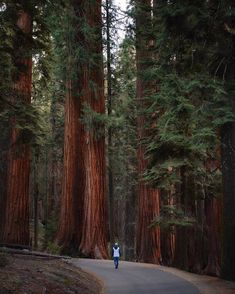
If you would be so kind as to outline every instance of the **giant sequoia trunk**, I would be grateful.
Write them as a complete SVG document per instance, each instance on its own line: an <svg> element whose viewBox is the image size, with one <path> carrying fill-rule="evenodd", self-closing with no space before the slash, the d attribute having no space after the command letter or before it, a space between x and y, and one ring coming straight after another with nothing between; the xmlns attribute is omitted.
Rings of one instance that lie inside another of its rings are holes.
<svg viewBox="0 0 235 294"><path fill-rule="evenodd" d="M235 123L227 123L222 129L222 163L223 185L223 230L222 265L222 277L231 280L235 280L235 180L234 182L235 176Z"/></svg>
<svg viewBox="0 0 235 294"><path fill-rule="evenodd" d="M204 206L204 201L197 191L200 188L195 185L194 177L188 175L190 174L187 167L181 167L181 184L178 191L177 204L178 208L184 210L184 214L189 216L195 218L196 222L193 226L179 226L176 228L175 245L175 255L173 263L177 267L186 270L194 272L200 273L205 266L203 258L203 249L204 230L203 232L205 215Z"/></svg>
<svg viewBox="0 0 235 294"><path fill-rule="evenodd" d="M30 161L30 150L29 146L25 140L25 134L17 128L17 118L12 118L11 121L10 147L8 157L7 188L6 208L5 213L4 240L5 243L15 243L25 245L29 245L29 185ZM30 48L25 48L24 56L20 56L16 61L16 66L18 70L18 76L13 86L14 90L14 97L11 99L13 104L19 102L23 104L29 104L31 101L31 90L32 68L32 59L30 55ZM29 42L32 34L32 22L30 14L26 11L18 11L17 25L19 29L27 39L26 44Z"/></svg>
<svg viewBox="0 0 235 294"><path fill-rule="evenodd" d="M84 156L85 195L84 196L84 211L82 237L80 248L81 253L87 256L98 258L107 258L107 231L108 227L107 220L107 214L106 183L105 160L105 148L104 125L92 118L92 123L89 127L85 126L85 139L83 152ZM87 76L87 81L86 88L82 96L83 102L83 106L88 105L91 111L100 114L105 114L105 108L103 67L102 50L102 39L101 30L102 26L101 11L101 0L94 1L84 1L84 6L85 18L88 24L96 35L85 37L90 59L86 69L84 69Z"/></svg>
<svg viewBox="0 0 235 294"><path fill-rule="evenodd" d="M104 98L103 75L101 24L101 1L74 1L74 8L79 24L76 39L79 45L83 54L88 54L80 59L76 68L68 66L71 72L77 70L76 79L70 79L67 84L67 93L65 109L65 132L64 155L64 172L63 189L61 203L60 223L57 237L57 241L62 247L64 251L80 252L84 256L103 258L107 258L107 227L106 206L105 151L104 128L91 118L84 116L83 108L87 105L90 110L101 114L105 112ZM89 26L93 32L92 36L84 30ZM85 125L87 120L93 124L91 126ZM72 78L74 74L70 72Z"/></svg>
<svg viewBox="0 0 235 294"><path fill-rule="evenodd" d="M142 141L146 135L145 126L145 121L143 112L146 107L146 92L148 93L152 91L152 86L145 82L143 75L147 69L146 63L150 60L151 54L149 51L150 38L146 38L146 30L151 28L151 0L146 0L144 1L136 1L137 16L136 17L136 45L137 73L137 101L139 113L137 122L138 126L138 139L139 143L138 152L138 172L139 176L138 191L138 211L137 234L137 256L138 260L146 262L161 263L160 237L160 227L155 227L150 229L149 226L154 217L159 214L160 207L159 198L159 191L148 186L142 178L147 166L147 162L144 156L145 152L145 149Z"/></svg>
<svg viewBox="0 0 235 294"><path fill-rule="evenodd" d="M67 92L65 106L65 120L64 143L64 162L61 204L59 227L57 235L57 242L62 247L62 251L68 253L74 253L78 251L81 238L82 220L82 209L84 190L83 173L83 160L81 154L81 145L78 144L81 142L81 131L79 134L79 127L78 123L80 115L79 106L79 99L75 95L73 91L73 85L72 81L68 81L67 86Z"/></svg>
<svg viewBox="0 0 235 294"><path fill-rule="evenodd" d="M220 275L221 265L221 227L222 223L221 218L222 210L221 199L211 198L212 199L207 199L205 202L205 211L207 227L208 231L207 232L207 238L208 242L207 246L208 248L208 252L207 265L204 271L205 274L218 276Z"/></svg>
<svg viewBox="0 0 235 294"><path fill-rule="evenodd" d="M7 123L5 123L1 126L2 134L0 138L0 167L1 165L0 172L0 242L2 242L3 238L3 234L5 219L5 210L7 191L7 151L9 147L9 137L8 133L9 127Z"/></svg>
<svg viewBox="0 0 235 294"><path fill-rule="evenodd" d="M84 44L84 37L79 26L80 15L76 15L81 11L81 5L80 1L75 0L71 2L69 14L74 15L73 21L69 25L73 25L75 32L73 32L74 38L67 37L68 58L66 90L65 109L64 148L64 160L62 188L62 192L60 204L60 210L59 225L56 238L57 243L61 246L62 252L72 254L78 254L81 239L83 210L83 203L85 184L84 158L84 130L80 123L82 102L81 95L84 87L87 83L87 79L83 68L77 60L74 64L72 61L72 57L75 53L73 47L73 43L79 45Z"/></svg>

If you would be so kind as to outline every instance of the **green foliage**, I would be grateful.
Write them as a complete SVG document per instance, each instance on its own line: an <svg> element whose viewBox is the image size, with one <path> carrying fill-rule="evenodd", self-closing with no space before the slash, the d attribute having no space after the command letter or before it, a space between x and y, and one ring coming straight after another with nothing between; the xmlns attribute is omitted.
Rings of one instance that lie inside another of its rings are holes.
<svg viewBox="0 0 235 294"><path fill-rule="evenodd" d="M196 221L194 217L185 214L185 212L180 208L178 208L174 205L166 205L162 207L160 215L155 217L152 222L149 228L156 227L154 226L159 225L162 229L170 231L174 231L176 226L185 227L189 227L194 225Z"/></svg>
<svg viewBox="0 0 235 294"><path fill-rule="evenodd" d="M49 241L51 242L48 242L47 246L46 251L52 254L59 255L60 255L61 251L62 248L58 245L56 243Z"/></svg>
<svg viewBox="0 0 235 294"><path fill-rule="evenodd" d="M159 83L161 90L149 98L151 105L146 112L151 114L151 118L149 127L151 128L151 136L147 140L147 151L153 155L150 156L153 167L150 170L148 180L155 181L160 180L161 175L161 171L170 178L174 173L167 173L168 167L172 167L173 171L178 171L183 165L193 169L199 164L203 165L205 161L216 157L215 153L215 148L218 144L217 128L225 123L234 120L234 116L228 106L224 106L224 97L225 93L218 82L211 80L209 76L190 78L182 78L175 74L170 74L165 76L161 80L159 77ZM156 169L156 177L153 177Z"/></svg>
<svg viewBox="0 0 235 294"><path fill-rule="evenodd" d="M45 230L45 234L44 238L46 242L45 246L47 247L50 245L47 245L52 243L55 237L57 229L58 217L58 215L56 215L56 211L53 211L49 217L47 221L46 229Z"/></svg>
<svg viewBox="0 0 235 294"><path fill-rule="evenodd" d="M155 46L151 49L153 54L157 53L157 57L143 74L143 79L147 82L155 81L157 89L155 94L150 95L146 94L149 106L143 113L149 119L145 127L149 129L149 136L144 140L148 150L146 155L149 159L149 169L144 178L159 188L170 191L173 185L181 185L182 179L181 168L186 168L188 177L193 177L193 181L209 193L217 181L222 182L218 178L218 174L208 168L205 163L219 160L217 153L219 142L219 128L225 123L234 121L234 116L231 106L227 102L227 92L223 82L212 75L209 66L210 61L214 59L213 52L215 39L211 31L212 13L204 1L181 3L159 1L154 12L155 18L154 32L156 41Z"/></svg>
<svg viewBox="0 0 235 294"><path fill-rule="evenodd" d="M126 38L120 46L115 65L116 69L113 84L113 108L111 118L115 118L114 120L115 124L112 124L112 145L109 146L111 153L111 165L113 168L113 172L115 180L114 182L115 186L114 192L116 199L128 199L133 191L136 181L136 159L137 155L136 152L137 148L136 115L137 115L135 101L135 85L136 79L135 56L134 43L130 38Z"/></svg>
<svg viewBox="0 0 235 294"><path fill-rule="evenodd" d="M49 69L47 60L50 49L50 38L48 28L45 21L45 15L47 7L47 1L7 1L5 8L7 9L0 12L0 37L2 41L0 47L0 118L1 122L7 121L11 118L16 119L16 126L20 131L19 141L30 143L34 146L40 146L44 144L44 139L45 127L42 120L40 111L35 107L24 102L23 101L22 93L14 88L14 84L17 80L20 74L24 73L25 67L22 61L26 58L29 59L32 55L34 61L37 62L37 68L38 74L45 87L46 81L49 77ZM33 22L33 29L32 34L26 34L18 28L17 24L18 14L20 10L28 12ZM34 91L33 95L35 100L37 95Z"/></svg>

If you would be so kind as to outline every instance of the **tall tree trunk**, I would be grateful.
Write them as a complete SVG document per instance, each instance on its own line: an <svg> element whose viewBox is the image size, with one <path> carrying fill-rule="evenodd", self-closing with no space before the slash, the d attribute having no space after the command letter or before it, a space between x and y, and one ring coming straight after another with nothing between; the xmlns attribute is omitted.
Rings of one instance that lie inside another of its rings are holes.
<svg viewBox="0 0 235 294"><path fill-rule="evenodd" d="M87 128L83 111L85 106L90 107L92 111L103 114L105 111L103 77L102 44L101 31L102 26L101 21L101 1L80 1L74 0L73 6L78 22L78 29L76 35L76 41L81 47L81 51L88 56L78 60L78 66L75 68L74 64L69 64L68 69L70 78L67 83L67 92L65 108L65 132L64 155L64 170L63 189L61 203L60 223L56 241L63 247L64 251L75 252L87 256L99 258L103 258L107 257L107 223L105 161L105 149L104 130L103 126L99 126L97 122L93 122L92 129ZM94 31L92 36L87 33L82 29L84 25ZM73 79L75 69L77 78ZM70 39L67 45L72 46ZM68 48L72 55L72 49Z"/></svg>
<svg viewBox="0 0 235 294"><path fill-rule="evenodd" d="M114 223L114 189L113 176L112 155L113 157L112 148L112 131L110 127L108 130L108 178L109 206L109 228L110 244L114 243L116 234L116 229ZM112 1L108 0L106 0L106 30L107 52L107 107L108 115L110 116L112 112L112 87L111 66L111 37L110 32L111 20L111 16L110 7L112 3Z"/></svg>
<svg viewBox="0 0 235 294"><path fill-rule="evenodd" d="M3 240L3 235L5 220L6 199L7 193L7 151L9 147L9 136L8 131L9 133L9 127L8 123L4 123L1 127L1 130L3 130L1 134L0 141L0 242L4 241Z"/></svg>
<svg viewBox="0 0 235 294"><path fill-rule="evenodd" d="M72 254L78 254L79 250L79 246L82 238L83 212L84 208L83 209L85 190L85 180L84 151L86 148L85 143L85 130L81 123L83 98L88 82L87 72L81 64L79 60L73 60L74 53L74 44L77 44L77 47L84 46L85 38L80 24L81 20L84 16L83 1L71 0L71 4L68 8L68 14L73 15L73 19L69 21L69 26L74 26L73 38L70 33L67 36L68 57L67 78L66 87L67 89L65 103L64 153L64 162L62 186L62 192L60 204L60 210L59 225L56 238L57 243L62 247L62 252Z"/></svg>
<svg viewBox="0 0 235 294"><path fill-rule="evenodd" d="M203 260L202 256L203 250L203 231L204 209L203 200L196 195L197 188L194 183L194 178L188 175L187 167L183 166L181 169L181 181L182 181L179 193L178 201L178 208L185 212L183 214L193 217L197 220L197 225L191 226L178 226L176 230L176 245L175 252L174 265L182 269L194 272L201 273L203 266Z"/></svg>
<svg viewBox="0 0 235 294"><path fill-rule="evenodd" d="M29 245L29 185L30 161L30 149L28 144L23 141L23 135L16 125L16 117L11 120L11 140L8 158L7 188L6 211L5 210L6 219L4 231L4 242L9 243L15 243L25 245ZM13 104L19 101L20 98L21 103L30 104L31 100L32 65L32 59L30 55L30 50L24 53L26 56L20 58L16 62L17 69L19 70L17 79L14 84L15 97L13 97ZM32 34L32 20L30 14L26 11L21 10L18 13L17 27L30 39ZM29 48L25 48L27 51Z"/></svg>
<svg viewBox="0 0 235 294"><path fill-rule="evenodd" d="M139 143L138 152L138 172L139 176L138 191L138 212L137 235L137 257L140 261L156 263L161 263L160 228L156 227L151 229L148 227L155 216L159 214L160 207L159 196L159 191L148 186L142 178L147 166L147 162L144 156L145 152L145 149L142 142L146 135L145 126L145 120L143 112L146 107L146 92L150 92L152 86L145 82L143 76L147 68L146 63L151 59L151 54L149 50L150 40L146 35L146 30L151 28L151 0L145 0L143 1L136 1L137 16L136 17L136 40L137 78L137 100L139 112L137 122L138 126L138 139Z"/></svg>
<svg viewBox="0 0 235 294"><path fill-rule="evenodd" d="M235 280L235 180L234 182L235 176L235 123L226 123L222 129L222 163L223 185L223 233L222 256L222 271L221 275L225 278L231 280Z"/></svg>
<svg viewBox="0 0 235 294"><path fill-rule="evenodd" d="M221 199L212 198L210 199L206 199L205 202L205 212L207 228L208 252L208 256L207 265L205 269L204 268L204 273L208 275L214 275L218 276L220 275L221 263L221 240L221 234L220 234L222 222L221 223L222 210Z"/></svg>
<svg viewBox="0 0 235 294"><path fill-rule="evenodd" d="M106 178L105 165L105 145L104 128L103 124L93 120L91 129L85 130L85 139L83 152L84 156L85 180L84 211L82 238L80 246L81 253L87 256L98 258L107 258L107 231L108 227L107 220ZM105 112L104 84L102 50L102 36L101 31L102 27L101 10L101 0L89 1L84 5L85 18L89 25L94 31L96 36L91 39L88 35L88 46L91 60L84 72L87 76L87 88L82 98L84 103L83 105L87 104L95 113L102 114L106 113Z"/></svg>
<svg viewBox="0 0 235 294"><path fill-rule="evenodd" d="M202 272L209 275L214 275L219 276L221 269L221 241L222 233L221 235L222 223L222 202L221 195L215 195L211 194L206 195L206 199L200 201L203 202L204 213L203 217L204 221L203 231L205 247L203 251L206 252L206 262L206 266ZM214 173L219 170L221 170L221 149L218 144L216 147L216 157L215 155L216 160L207 160L206 164L206 168L208 173Z"/></svg>
<svg viewBox="0 0 235 294"><path fill-rule="evenodd" d="M58 230L56 239L58 244L62 247L62 251L70 254L78 252L81 237L82 223L82 210L84 190L84 185L83 181L84 175L82 174L83 160L81 154L83 146L79 145L82 139L80 135L78 122L80 117L79 104L80 104L78 98L73 93L73 85L72 81L68 81L67 86L67 92L65 106L65 120L64 143L64 165L63 172L64 170L63 178L60 217Z"/></svg>

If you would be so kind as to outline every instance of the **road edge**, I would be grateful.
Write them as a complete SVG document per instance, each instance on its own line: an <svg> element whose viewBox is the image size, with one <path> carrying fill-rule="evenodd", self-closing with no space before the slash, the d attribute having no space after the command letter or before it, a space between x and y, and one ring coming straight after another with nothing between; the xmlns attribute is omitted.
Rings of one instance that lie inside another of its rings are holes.
<svg viewBox="0 0 235 294"><path fill-rule="evenodd" d="M106 294L106 289L105 291L106 285L105 287L105 282L98 277L97 275L92 272L91 272L88 270L87 269L85 270L75 262L72 261L74 260L66 260L67 263L71 264L76 267L83 271L84 272L85 272L91 276L92 276L95 281L99 284L101 288L101 292L96 294ZM79 260L79 258L75 258L78 260Z"/></svg>

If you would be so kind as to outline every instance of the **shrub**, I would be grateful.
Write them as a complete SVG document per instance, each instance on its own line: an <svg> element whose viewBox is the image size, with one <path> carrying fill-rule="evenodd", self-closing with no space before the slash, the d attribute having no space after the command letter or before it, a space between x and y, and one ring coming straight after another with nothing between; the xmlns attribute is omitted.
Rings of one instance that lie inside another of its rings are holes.
<svg viewBox="0 0 235 294"><path fill-rule="evenodd" d="M48 242L47 246L46 251L52 254L57 254L59 255L61 251L61 247L55 243L53 242Z"/></svg>

